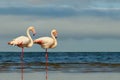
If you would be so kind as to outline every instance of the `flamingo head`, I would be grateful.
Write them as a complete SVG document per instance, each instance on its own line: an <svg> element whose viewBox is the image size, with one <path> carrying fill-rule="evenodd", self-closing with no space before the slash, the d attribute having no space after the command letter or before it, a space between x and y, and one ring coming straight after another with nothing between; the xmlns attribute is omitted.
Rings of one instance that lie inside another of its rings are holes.
<svg viewBox="0 0 120 80"><path fill-rule="evenodd" d="M31 27L30 25L29 30L32 31L33 35L34 37L36 33L36 32L34 27L32 25Z"/></svg>
<svg viewBox="0 0 120 80"><path fill-rule="evenodd" d="M53 28L52 33L55 37L56 39L58 34L58 33L56 29L54 29Z"/></svg>

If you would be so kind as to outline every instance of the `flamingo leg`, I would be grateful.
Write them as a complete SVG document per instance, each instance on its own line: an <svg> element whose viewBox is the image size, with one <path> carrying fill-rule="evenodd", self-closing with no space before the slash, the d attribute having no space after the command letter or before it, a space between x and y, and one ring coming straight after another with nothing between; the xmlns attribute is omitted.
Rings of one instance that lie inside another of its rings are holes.
<svg viewBox="0 0 120 80"><path fill-rule="evenodd" d="M46 48L46 56L45 54L46 60L46 80L48 80L48 53Z"/></svg>
<svg viewBox="0 0 120 80"><path fill-rule="evenodd" d="M23 66L24 68L23 56L24 58L24 48L22 47L21 60L21 80L24 80L24 76L23 75L24 71Z"/></svg>

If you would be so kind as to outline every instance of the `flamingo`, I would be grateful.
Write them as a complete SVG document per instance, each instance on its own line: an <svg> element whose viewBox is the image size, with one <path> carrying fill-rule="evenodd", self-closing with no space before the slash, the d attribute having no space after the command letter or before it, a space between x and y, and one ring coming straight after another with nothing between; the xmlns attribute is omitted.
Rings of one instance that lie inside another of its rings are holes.
<svg viewBox="0 0 120 80"><path fill-rule="evenodd" d="M24 48L25 47L29 48L32 47L33 43L33 41L31 37L29 32L32 31L34 37L35 33L36 34L35 30L33 26L29 26L31 27L28 27L26 32L27 34L27 36L21 36L16 38L9 42L8 41L8 45L18 46L18 47L22 48L21 59L21 80L23 80L23 71L24 73L23 69L23 65L24 67L23 62Z"/></svg>
<svg viewBox="0 0 120 80"><path fill-rule="evenodd" d="M48 79L48 72L47 74L48 70L48 54L47 49L50 48L55 48L57 45L57 38L56 40L57 36L57 33L58 35L57 30L53 29L51 32L51 37L41 37L39 38L34 40L34 43L37 44L41 45L42 48L45 49L46 53L45 58L46 56L46 80Z"/></svg>

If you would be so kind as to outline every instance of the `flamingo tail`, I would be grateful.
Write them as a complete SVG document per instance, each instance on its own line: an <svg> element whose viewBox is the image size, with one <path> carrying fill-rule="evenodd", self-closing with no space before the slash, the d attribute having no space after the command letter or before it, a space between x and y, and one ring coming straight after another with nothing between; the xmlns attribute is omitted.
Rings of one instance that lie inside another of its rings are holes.
<svg viewBox="0 0 120 80"><path fill-rule="evenodd" d="M22 48L21 59L21 80L24 80L24 76L23 75L24 71L23 67L24 69L24 63L23 59L24 55L24 48Z"/></svg>
<svg viewBox="0 0 120 80"><path fill-rule="evenodd" d="M46 48L46 56L45 54L46 60L46 80L48 80L48 53Z"/></svg>

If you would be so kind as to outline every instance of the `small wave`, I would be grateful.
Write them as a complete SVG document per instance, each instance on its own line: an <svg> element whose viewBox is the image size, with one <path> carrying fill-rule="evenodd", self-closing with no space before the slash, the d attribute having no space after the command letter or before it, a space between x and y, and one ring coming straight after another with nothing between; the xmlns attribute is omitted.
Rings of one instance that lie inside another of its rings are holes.
<svg viewBox="0 0 120 80"><path fill-rule="evenodd" d="M49 70L58 70L62 71L79 72L92 72L107 71L120 72L119 68L120 66L120 53L112 52L113 53L101 52L49 52ZM25 52L24 55L24 66L25 70L28 70L33 71L31 70L37 71L41 70L41 71L45 69L45 64L46 60L45 57L45 53L43 52ZM0 69L1 71L8 70L14 70L16 71L20 69L20 63L21 65L20 56L20 52L0 52Z"/></svg>

